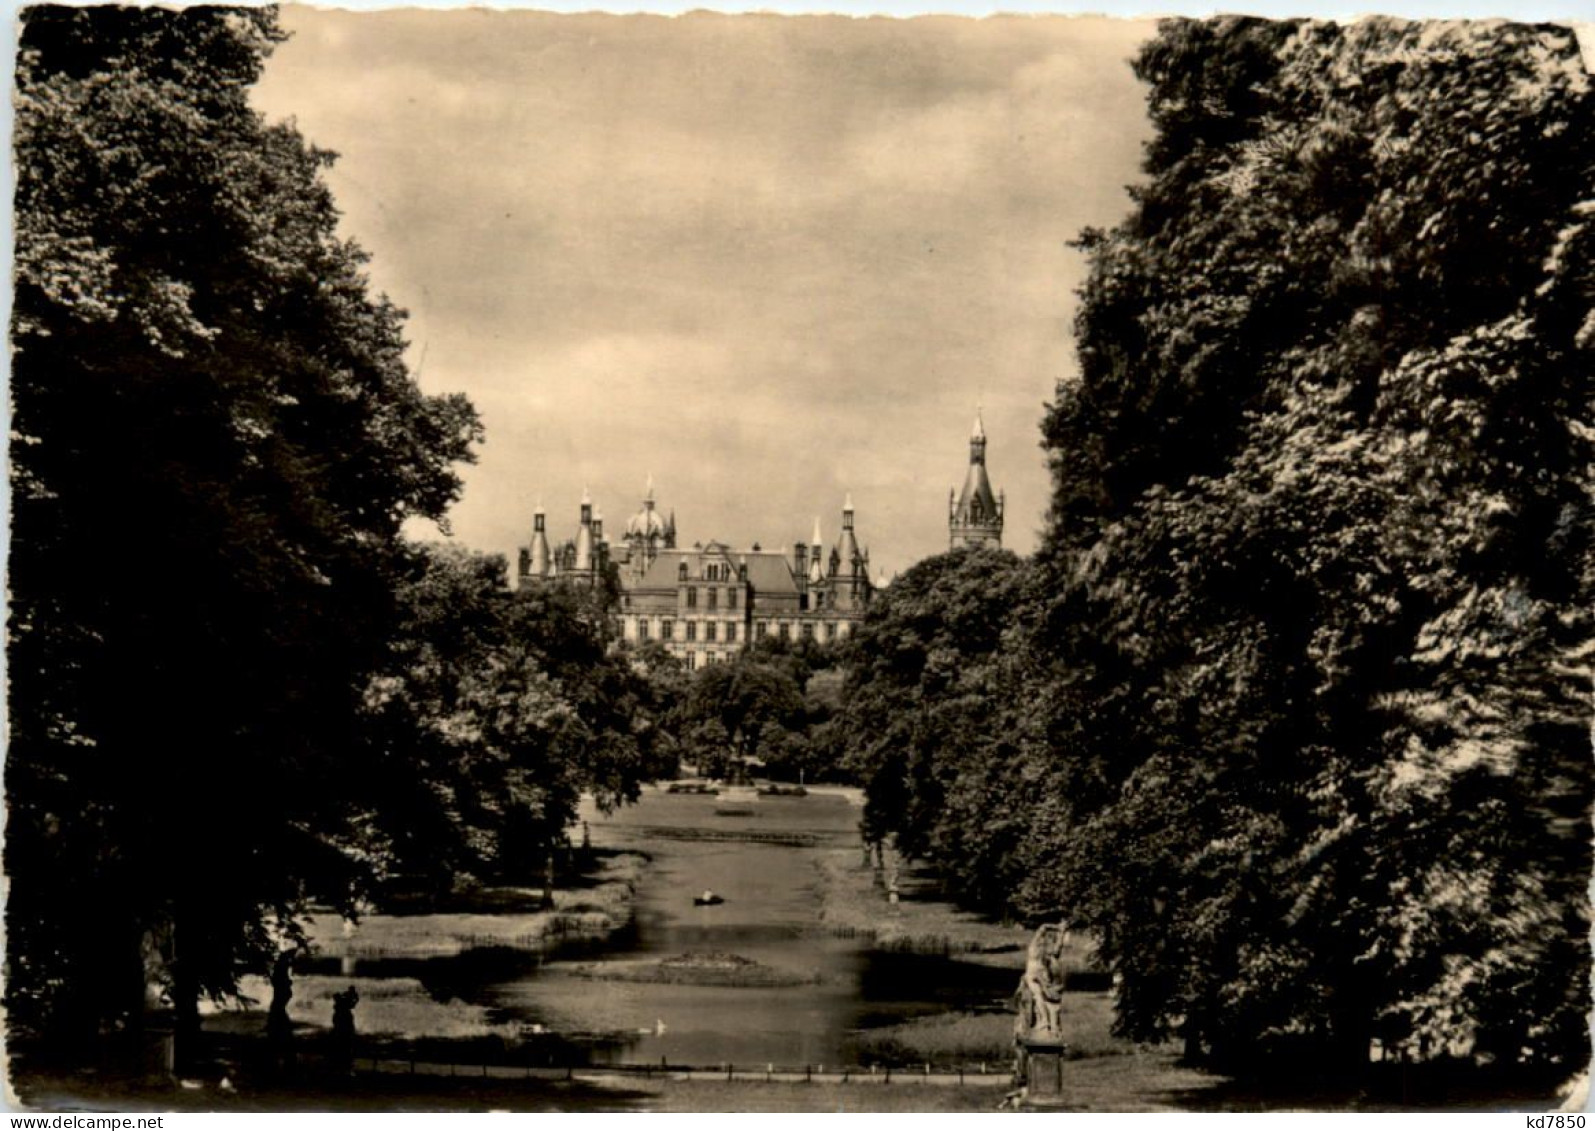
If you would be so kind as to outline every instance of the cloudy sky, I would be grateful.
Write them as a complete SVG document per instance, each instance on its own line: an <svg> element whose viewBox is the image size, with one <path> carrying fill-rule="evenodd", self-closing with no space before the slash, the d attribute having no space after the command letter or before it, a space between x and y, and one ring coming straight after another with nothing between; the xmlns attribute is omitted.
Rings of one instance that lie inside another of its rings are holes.
<svg viewBox="0 0 1595 1131"><path fill-rule="evenodd" d="M410 312L411 359L428 391L464 390L482 412L488 437L451 519L457 539L506 555L527 538L535 505L547 507L551 536L572 534L584 485L616 535L653 474L661 508L676 510L681 540L781 546L808 535L817 515L829 544L849 491L875 568L895 572L946 547L946 492L961 482L975 405L983 405L992 478L1009 496L1008 546L1032 550L1048 496L1037 422L1056 382L1074 369L1069 326L1083 262L1067 244L1085 225L1111 225L1125 214L1147 123L1128 60L1151 24L1078 18L918 19L770 16L608 16L484 10L344 12L284 7L291 40L276 51L256 97L270 118L294 117L310 141L342 155L329 177L349 234L372 252L372 282Z"/></svg>

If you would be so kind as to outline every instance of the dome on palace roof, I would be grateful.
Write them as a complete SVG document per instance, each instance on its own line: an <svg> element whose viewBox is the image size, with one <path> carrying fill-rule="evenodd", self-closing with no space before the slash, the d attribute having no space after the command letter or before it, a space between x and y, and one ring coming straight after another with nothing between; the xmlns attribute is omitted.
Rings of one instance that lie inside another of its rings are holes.
<svg viewBox="0 0 1595 1131"><path fill-rule="evenodd" d="M653 477L648 477L647 490L641 509L628 520L625 535L647 537L662 536L667 533L667 524L655 509Z"/></svg>
<svg viewBox="0 0 1595 1131"><path fill-rule="evenodd" d="M627 536L661 536L665 533L666 525L664 520L653 507L653 502L650 498L645 504L643 508L628 520L626 530Z"/></svg>

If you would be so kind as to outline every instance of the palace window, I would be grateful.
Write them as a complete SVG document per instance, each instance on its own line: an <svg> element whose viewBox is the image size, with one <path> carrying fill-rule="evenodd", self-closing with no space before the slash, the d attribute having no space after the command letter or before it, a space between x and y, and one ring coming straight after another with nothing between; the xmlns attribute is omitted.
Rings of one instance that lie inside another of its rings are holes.
<svg viewBox="0 0 1595 1131"><path fill-rule="evenodd" d="M646 618L639 618L637 622L637 638L640 642L649 640L649 625Z"/></svg>
<svg viewBox="0 0 1595 1131"><path fill-rule="evenodd" d="M688 580L688 566L686 562L680 562L678 569L678 581L684 581Z"/></svg>
<svg viewBox="0 0 1595 1131"><path fill-rule="evenodd" d="M710 621L705 624L705 633L704 638L706 642L715 642L717 625L716 622Z"/></svg>
<svg viewBox="0 0 1595 1131"><path fill-rule="evenodd" d="M665 641L672 641L674 638L674 622L669 619L663 619L661 625L661 639Z"/></svg>
<svg viewBox="0 0 1595 1131"><path fill-rule="evenodd" d="M837 626L835 622L829 622L826 626L826 641L834 641L837 636Z"/></svg>
<svg viewBox="0 0 1595 1131"><path fill-rule="evenodd" d="M768 626L766 622L760 621L755 623L754 629L756 640L763 640L766 636Z"/></svg>
<svg viewBox="0 0 1595 1131"><path fill-rule="evenodd" d="M710 587L707 591L707 609L714 612L717 608L718 590Z"/></svg>
<svg viewBox="0 0 1595 1131"><path fill-rule="evenodd" d="M689 642L695 642L697 638L697 623L694 621L687 621L685 626L686 630L686 640Z"/></svg>
<svg viewBox="0 0 1595 1131"><path fill-rule="evenodd" d="M737 625L734 623L726 623L725 641L728 643L735 643L737 640Z"/></svg>
<svg viewBox="0 0 1595 1131"><path fill-rule="evenodd" d="M811 641L814 639L814 624L805 622L801 627L802 640Z"/></svg>
<svg viewBox="0 0 1595 1131"><path fill-rule="evenodd" d="M781 641L788 641L790 638L790 630L789 625L785 623L781 623L778 627L778 636Z"/></svg>
<svg viewBox="0 0 1595 1131"><path fill-rule="evenodd" d="M727 595L726 608L730 611L735 611L737 608L737 591L735 588L727 589Z"/></svg>
<svg viewBox="0 0 1595 1131"><path fill-rule="evenodd" d="M695 586L687 589L686 607L694 610L697 606L697 599L698 591Z"/></svg>

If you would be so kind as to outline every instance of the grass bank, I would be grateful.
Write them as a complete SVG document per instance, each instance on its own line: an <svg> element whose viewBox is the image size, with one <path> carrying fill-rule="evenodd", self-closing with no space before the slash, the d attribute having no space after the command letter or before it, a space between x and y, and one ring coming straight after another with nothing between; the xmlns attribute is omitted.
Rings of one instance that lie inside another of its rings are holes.
<svg viewBox="0 0 1595 1131"><path fill-rule="evenodd" d="M313 917L307 933L314 953L320 957L362 959L444 957L483 947L535 949L564 936L602 936L630 921L634 895L648 860L637 852L614 851L597 854L592 870L575 884L554 891L554 908L542 910L540 888L492 888L473 895L474 902L490 904L493 909L369 915L351 925L330 911Z"/></svg>
<svg viewBox="0 0 1595 1131"><path fill-rule="evenodd" d="M955 955L965 959L1022 970L1033 932L1019 925L996 923L946 903L930 877L896 861L899 901L890 903L882 872L863 863L859 849L832 849L816 853L821 920L838 934L870 938L880 950Z"/></svg>
<svg viewBox="0 0 1595 1131"><path fill-rule="evenodd" d="M534 965L553 948L584 940L600 940L631 922L635 892L649 860L639 852L600 852L591 871L572 886L554 891L554 909L540 911L541 889L495 889L488 895L504 909L497 913L451 911L419 914L373 914L350 925L331 912L316 916L308 926L312 954L297 967L288 1015L296 1027L310 1031L330 1029L334 994L352 985L361 996L356 1015L359 1032L370 1037L516 1040L520 1024L496 1020L493 1010L438 992L439 964L466 960L478 969L490 963L509 971ZM267 978L252 975L241 980L242 1001L231 1006L206 1005L205 1028L214 1032L247 1034L261 1030L272 990Z"/></svg>
<svg viewBox="0 0 1595 1131"><path fill-rule="evenodd" d="M855 1041L861 1062L898 1066L981 1062L995 1064L1010 1064L1014 1056L1014 1015L1009 1012L954 1012L918 1018L892 1025L862 1030ZM1071 1059L1133 1055L1138 1047L1111 1035L1113 1008L1108 993L1066 993L1060 1018L1062 1034Z"/></svg>

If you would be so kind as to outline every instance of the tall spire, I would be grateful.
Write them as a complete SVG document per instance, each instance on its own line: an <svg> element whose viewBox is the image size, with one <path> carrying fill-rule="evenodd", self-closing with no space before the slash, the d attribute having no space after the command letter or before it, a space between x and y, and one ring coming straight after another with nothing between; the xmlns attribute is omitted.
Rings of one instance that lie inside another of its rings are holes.
<svg viewBox="0 0 1595 1131"><path fill-rule="evenodd" d="M850 492L845 499L842 517L842 531L834 555L839 572L850 577L859 574L858 568L860 553L854 530L854 509Z"/></svg>
<svg viewBox="0 0 1595 1131"><path fill-rule="evenodd" d="M982 409L978 406L970 438L969 462L962 490L950 499L949 528L950 549L965 545L1001 545L1004 505L989 483L985 464L986 440Z"/></svg>

